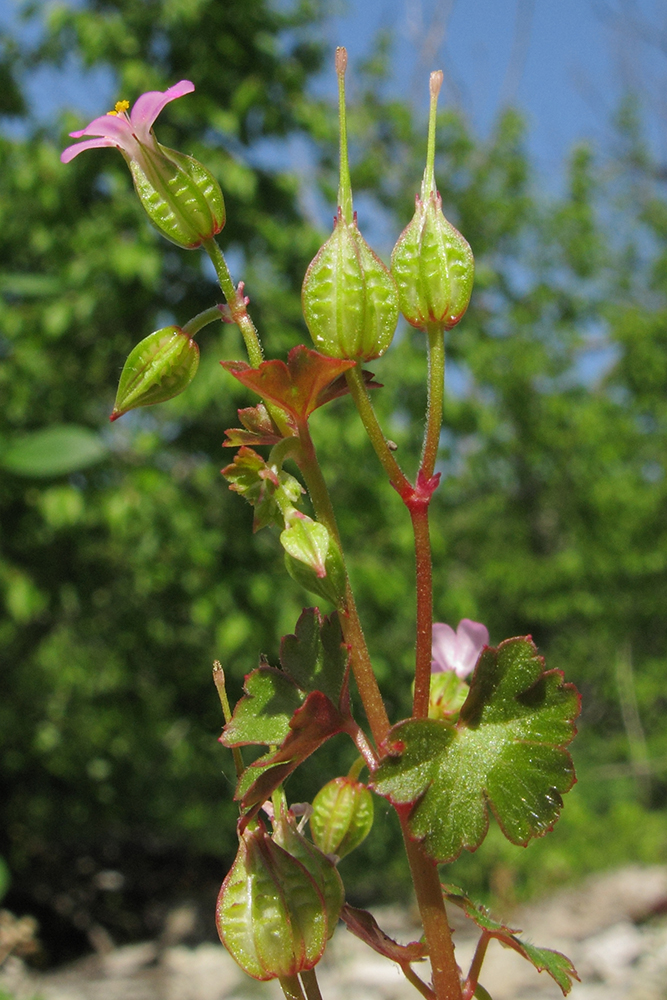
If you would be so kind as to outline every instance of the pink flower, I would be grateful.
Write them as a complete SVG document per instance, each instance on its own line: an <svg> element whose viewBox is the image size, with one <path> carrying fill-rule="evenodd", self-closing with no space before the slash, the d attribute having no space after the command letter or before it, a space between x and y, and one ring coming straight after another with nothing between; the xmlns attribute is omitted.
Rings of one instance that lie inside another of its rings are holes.
<svg viewBox="0 0 667 1000"><path fill-rule="evenodd" d="M79 139L84 136L97 136L66 148L61 155L61 162L68 163L83 150L102 147L118 147L128 160L142 161L145 148L157 154L158 150L152 127L158 115L167 104L178 98L194 91L194 84L184 79L164 92L154 91L145 93L138 98L128 115L129 102L125 101L117 102L115 110L95 119L82 130L70 133L71 137Z"/></svg>
<svg viewBox="0 0 667 1000"><path fill-rule="evenodd" d="M193 158L160 145L151 129L159 113L168 103L195 90L193 82L184 79L164 92L153 91L141 95L129 114L129 101L118 101L114 110L94 120L82 130L69 134L74 138L93 137L67 147L61 155L61 162L68 163L83 150L102 147L117 147L128 164L137 195L154 225L171 241L184 248L194 249L220 232L225 224L224 199L217 180L203 165Z"/></svg>
<svg viewBox="0 0 667 1000"><path fill-rule="evenodd" d="M474 668L482 649L489 643L489 634L486 626L468 619L462 619L456 631L445 623L435 623L432 628L432 672L452 671L460 678L466 677Z"/></svg>

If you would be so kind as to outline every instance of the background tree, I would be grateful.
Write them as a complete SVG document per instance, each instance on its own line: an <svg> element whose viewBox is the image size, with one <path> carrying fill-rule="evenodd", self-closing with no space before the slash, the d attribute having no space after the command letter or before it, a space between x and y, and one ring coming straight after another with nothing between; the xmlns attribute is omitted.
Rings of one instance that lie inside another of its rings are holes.
<svg viewBox="0 0 667 1000"><path fill-rule="evenodd" d="M73 116L45 131L25 117L20 81L31 68L62 64L73 54L86 66L110 67L123 97L191 78L198 90L160 119L160 141L195 154L217 175L226 196L229 223L222 235L272 357L307 339L299 304L300 280L323 235L305 218L303 189L290 173L269 165L292 135L318 143L311 192L334 206L335 115L307 89L322 64L317 5L304 3L280 15L269 4L115 0L52 11L33 50L21 52L6 38L2 65L4 112L21 118L25 138L0 138L0 293L0 465L0 577L5 609L0 626L3 696L0 702L1 849L14 878L7 905L38 914L54 956L78 949L99 922L119 941L155 928L174 897L216 890L235 848L230 761L216 742L221 720L208 668L220 657L236 694L261 651L275 659L279 635L293 630L304 596L282 571L277 540L264 531L247 544L251 512L220 480L222 433L249 398L219 367L219 359L242 355L234 327L206 328L198 377L183 397L108 425L118 372L131 347L154 328L188 319L217 298L203 255L173 249L151 229L133 195L127 170L112 151L81 157L65 170L57 158L67 132L83 124ZM449 338L449 389L441 458L443 484L433 503L437 618L455 624L462 615L487 622L493 640L531 632L544 654L585 692L578 761L581 780L554 835L520 853L492 834L479 853L457 862L484 890L528 892L614 859L665 859L665 707L667 542L665 537L667 206L661 180L628 105L620 123L618 156L603 162L583 146L572 153L566 196L551 202L540 194L525 151L522 119L509 111L483 143L457 114L441 115L437 176L448 216L469 239L477 259L477 282L469 314ZM374 479L375 459L347 399L313 415L344 538L365 537L350 557L353 583L392 719L405 712L413 627L411 538L399 499L380 502ZM396 237L410 217L423 166L424 130L408 106L382 97L388 48L381 44L360 75L352 111L353 185L376 205L370 218ZM423 336L403 328L389 353L372 366L385 386L374 397L388 432L406 457L419 449L408 430L423 412ZM343 864L355 864L358 900L379 895L394 864L397 830L380 823L363 848ZM306 769L295 797L310 798L326 777L345 772L348 751L334 740ZM38 432L55 425L70 445L55 467L53 444L40 457ZM358 455L353 475L333 478L341 450ZM604 830L605 855L588 845ZM123 877L107 883L98 874L110 868Z"/></svg>

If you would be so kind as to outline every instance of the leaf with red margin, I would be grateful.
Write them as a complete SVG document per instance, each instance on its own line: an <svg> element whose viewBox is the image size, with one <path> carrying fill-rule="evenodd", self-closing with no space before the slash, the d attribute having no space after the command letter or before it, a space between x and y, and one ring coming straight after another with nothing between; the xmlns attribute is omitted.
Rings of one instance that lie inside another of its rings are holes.
<svg viewBox="0 0 667 1000"><path fill-rule="evenodd" d="M345 904L341 910L340 917L351 932L380 954L401 965L423 960L428 952L426 944L415 941L403 946L392 939L381 929L372 915L367 911Z"/></svg>
<svg viewBox="0 0 667 1000"><path fill-rule="evenodd" d="M489 822L487 805L491 807L507 839L522 845L551 829L558 818L562 803L561 795L574 785L575 777L571 757L565 748L575 735L574 721L580 710L580 697L572 684L563 684L561 671L547 671L530 637L518 637L482 651L472 678L470 690L456 723L429 719L407 720L393 727L386 742L387 755L374 773L371 787L399 807L409 807L408 828L414 838L423 841L427 854L440 864L455 859L463 849L475 850L485 837Z"/></svg>
<svg viewBox="0 0 667 1000"><path fill-rule="evenodd" d="M246 445L273 445L279 442L284 436L271 417L264 404L260 403L255 407L240 408L237 412L243 428L228 428L225 432L227 440L223 442L223 447L236 447ZM295 425L292 429L294 435L298 434Z"/></svg>
<svg viewBox="0 0 667 1000"><path fill-rule="evenodd" d="M284 780L293 771L320 746L330 738L345 728L346 720L327 697L321 691L314 691L309 694L301 707L295 711L289 723L290 731L277 751L271 755L266 755L246 769L235 794L235 799L241 799L241 806L244 810L261 805ZM246 785L250 773L255 766L262 771L250 785Z"/></svg>
<svg viewBox="0 0 667 1000"><path fill-rule="evenodd" d="M262 362L256 369L241 361L222 361L223 367L242 383L254 391L266 401L276 404L298 422L303 422L318 407L332 398L327 392L331 383L347 370L355 365L354 361L327 357L303 345L298 345L290 350L287 361L273 360Z"/></svg>
<svg viewBox="0 0 667 1000"><path fill-rule="evenodd" d="M226 748L253 744L280 745L290 733L290 722L296 710L300 707L304 696L292 679L282 671L263 663L259 668L246 675L244 683L244 696L237 702L231 719L224 728L219 740Z"/></svg>
<svg viewBox="0 0 667 1000"><path fill-rule="evenodd" d="M471 900L463 891L454 885L443 884L442 888L445 898L462 909L468 919L474 922L487 936L498 939L505 947L512 948L533 964L538 972L545 971L553 978L565 996L571 991L573 979L579 980L579 976L570 960L560 952L545 948L539 948L522 940L516 936L520 931L509 927L491 918L485 907Z"/></svg>

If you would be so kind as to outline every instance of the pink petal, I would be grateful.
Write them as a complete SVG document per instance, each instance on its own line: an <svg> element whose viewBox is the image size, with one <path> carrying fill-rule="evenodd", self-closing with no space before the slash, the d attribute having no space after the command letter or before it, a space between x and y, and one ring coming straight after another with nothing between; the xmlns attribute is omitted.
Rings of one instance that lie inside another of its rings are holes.
<svg viewBox="0 0 667 1000"><path fill-rule="evenodd" d="M462 619L459 624L457 632L460 662L466 665L468 672L472 671L482 650L489 642L489 633L485 625L468 619Z"/></svg>
<svg viewBox="0 0 667 1000"><path fill-rule="evenodd" d="M84 129L70 133L70 137L79 138L83 136L103 136L114 140L114 144L122 146L126 140L132 136L132 130L128 121L122 115L106 114L95 119L88 125Z"/></svg>
<svg viewBox="0 0 667 1000"><path fill-rule="evenodd" d="M86 141L74 144L66 148L61 154L60 158L62 163L68 163L82 151L87 149L103 147L117 147L117 142L109 138L103 137L90 139Z"/></svg>
<svg viewBox="0 0 667 1000"><path fill-rule="evenodd" d="M131 111L130 118L133 130L139 134L139 138L144 141L158 115L168 103L195 90L194 84L187 80L183 80L163 92L153 91L142 94L135 103Z"/></svg>
<svg viewBox="0 0 667 1000"><path fill-rule="evenodd" d="M453 665L457 658L457 636L453 629L445 623L435 623L432 628L432 671L441 672L454 669Z"/></svg>

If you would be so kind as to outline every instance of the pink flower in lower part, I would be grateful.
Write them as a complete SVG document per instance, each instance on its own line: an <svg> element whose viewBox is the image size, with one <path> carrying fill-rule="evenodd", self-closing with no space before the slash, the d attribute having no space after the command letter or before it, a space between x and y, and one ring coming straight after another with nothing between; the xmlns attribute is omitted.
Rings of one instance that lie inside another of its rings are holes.
<svg viewBox="0 0 667 1000"><path fill-rule="evenodd" d="M462 619L456 631L445 623L435 623L432 628L432 672L454 672L460 678L466 677L474 668L482 649L489 643L489 633L485 625L468 619Z"/></svg>
<svg viewBox="0 0 667 1000"><path fill-rule="evenodd" d="M130 113L128 101L118 101L114 110L94 120L85 128L69 134L74 138L93 137L66 147L61 156L62 163L67 163L84 150L103 147L115 147L121 152L131 171L136 192L152 222L169 240L184 248L195 248L221 231L225 223L224 199L217 180L201 163L189 156L162 146L155 137L152 126L166 104L195 90L193 82L183 80L163 92L153 91L140 95Z"/></svg>

